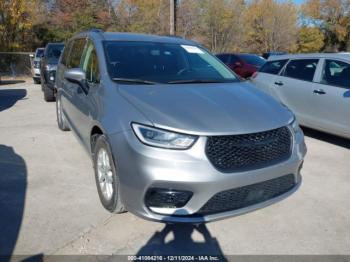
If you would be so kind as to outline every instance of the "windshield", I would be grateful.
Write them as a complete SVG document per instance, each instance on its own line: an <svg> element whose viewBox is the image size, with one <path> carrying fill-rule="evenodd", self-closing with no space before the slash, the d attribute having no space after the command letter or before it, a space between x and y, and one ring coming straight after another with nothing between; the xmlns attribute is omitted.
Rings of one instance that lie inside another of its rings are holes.
<svg viewBox="0 0 350 262"><path fill-rule="evenodd" d="M47 57L49 61L54 62L58 62L59 58L64 47L64 45L59 45L55 44L57 45L52 45L48 46L47 53Z"/></svg>
<svg viewBox="0 0 350 262"><path fill-rule="evenodd" d="M234 82L238 81L237 77L216 58L201 48L196 46L176 44L147 42L119 41L106 41L104 44L108 70L109 74L112 79L122 81L123 78L125 83L138 83L144 81L150 83L184 83L207 82Z"/></svg>
<svg viewBox="0 0 350 262"><path fill-rule="evenodd" d="M260 67L264 65L266 61L265 59L257 55L247 54L242 54L238 56L247 63L255 66Z"/></svg>
<svg viewBox="0 0 350 262"><path fill-rule="evenodd" d="M41 58L44 52L44 49L37 49L36 52L36 56L35 54L36 58Z"/></svg>

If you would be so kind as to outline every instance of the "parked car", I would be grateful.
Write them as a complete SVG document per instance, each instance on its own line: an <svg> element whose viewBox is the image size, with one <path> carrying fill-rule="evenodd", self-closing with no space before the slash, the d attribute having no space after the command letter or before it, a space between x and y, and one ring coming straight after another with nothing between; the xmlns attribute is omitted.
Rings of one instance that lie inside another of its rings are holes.
<svg viewBox="0 0 350 262"><path fill-rule="evenodd" d="M64 47L64 43L48 43L45 48L43 56L41 62L41 84L44 95L44 100L48 102L55 100L55 92L56 94L55 85L55 77L59 58Z"/></svg>
<svg viewBox="0 0 350 262"><path fill-rule="evenodd" d="M265 59L257 55L253 54L241 54L225 53L223 54L217 54L216 56L231 69L240 76L244 78L248 78L252 76L266 61Z"/></svg>
<svg viewBox="0 0 350 262"><path fill-rule="evenodd" d="M40 70L40 64L42 56L43 56L44 48L37 48L33 57L33 67L32 74L33 80L35 84L40 84L41 77Z"/></svg>
<svg viewBox="0 0 350 262"><path fill-rule="evenodd" d="M271 52L266 52L262 54L262 57L266 59L267 59L272 56L285 55L288 53L286 52L273 51Z"/></svg>
<svg viewBox="0 0 350 262"><path fill-rule="evenodd" d="M58 65L56 85L57 89L56 105L58 127L62 130L72 130L92 158L98 192L103 206L111 212L119 213L126 210L148 219L159 221L201 223L240 214L269 205L289 195L297 189L301 180L300 171L306 151L303 134L291 111L247 82L242 82L227 68L203 48L195 43L181 38L123 33L107 33L94 30L79 34L69 40Z"/></svg>
<svg viewBox="0 0 350 262"><path fill-rule="evenodd" d="M286 105L295 113L300 124L305 126L348 138L350 138L350 119L349 115L350 109L350 53L336 53L332 54L313 54L287 55L271 58L260 70L252 80L257 87L269 94Z"/></svg>

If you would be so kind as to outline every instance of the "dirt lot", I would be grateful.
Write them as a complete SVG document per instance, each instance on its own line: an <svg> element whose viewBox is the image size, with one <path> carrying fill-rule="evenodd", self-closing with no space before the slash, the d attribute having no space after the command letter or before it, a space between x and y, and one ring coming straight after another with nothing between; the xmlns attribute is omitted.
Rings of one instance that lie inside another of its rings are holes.
<svg viewBox="0 0 350 262"><path fill-rule="evenodd" d="M0 85L0 253L31 254L127 254L131 255L148 253L159 254L165 253L178 254L316 254L350 254L350 141L310 130L306 130L308 152L302 173L304 182L301 187L294 195L279 203L255 212L217 222L210 223L199 228L192 226L177 225L173 226L143 220L129 213L118 215L111 215L103 209L99 202L94 180L91 161L71 132L60 132L56 125L55 104L44 102L40 86L28 82Z"/></svg>

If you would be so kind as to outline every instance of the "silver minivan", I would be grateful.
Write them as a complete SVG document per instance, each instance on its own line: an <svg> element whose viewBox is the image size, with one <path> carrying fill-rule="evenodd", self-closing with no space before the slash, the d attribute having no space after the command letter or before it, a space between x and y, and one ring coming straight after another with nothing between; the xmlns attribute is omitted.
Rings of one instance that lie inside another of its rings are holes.
<svg viewBox="0 0 350 262"><path fill-rule="evenodd" d="M126 210L145 218L158 221L199 223L234 216L266 206L284 198L296 190L301 182L300 172L306 151L303 134L291 111L247 82L243 82L218 59L196 43L181 38L122 33L105 33L97 29L77 35L68 41L59 62L56 76L57 96L56 102L58 126L62 130L72 130L92 158L98 192L102 205L111 212L118 213Z"/></svg>
<svg viewBox="0 0 350 262"><path fill-rule="evenodd" d="M277 56L271 57L267 63L253 76L252 81L259 89L269 94L290 108L295 114L300 124L309 127L347 138L350 138L350 119L349 115L350 109L350 53L330 53L328 54L306 54Z"/></svg>

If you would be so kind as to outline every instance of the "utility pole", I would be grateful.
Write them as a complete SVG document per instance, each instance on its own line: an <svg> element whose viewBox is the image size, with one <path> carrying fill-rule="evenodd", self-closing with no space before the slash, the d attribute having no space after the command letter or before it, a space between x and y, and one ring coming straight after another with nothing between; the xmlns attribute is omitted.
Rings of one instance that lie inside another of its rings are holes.
<svg viewBox="0 0 350 262"><path fill-rule="evenodd" d="M170 2L170 35L175 35L176 33L176 4L177 0L169 0Z"/></svg>

